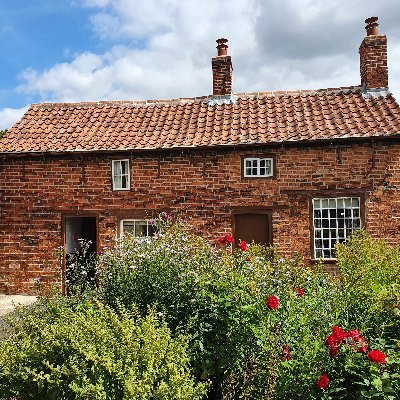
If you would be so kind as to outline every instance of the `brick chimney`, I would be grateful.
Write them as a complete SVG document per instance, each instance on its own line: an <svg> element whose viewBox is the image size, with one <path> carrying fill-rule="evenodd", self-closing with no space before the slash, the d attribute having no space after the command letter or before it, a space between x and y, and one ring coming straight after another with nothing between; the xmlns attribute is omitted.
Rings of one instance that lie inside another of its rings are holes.
<svg viewBox="0 0 400 400"><path fill-rule="evenodd" d="M218 49L218 53L216 57L212 58L213 84L213 96L224 96L232 94L232 68L231 57L227 55L227 44L228 40L223 38L215 40L218 44L217 49Z"/></svg>
<svg viewBox="0 0 400 400"><path fill-rule="evenodd" d="M361 85L369 89L384 88L388 87L387 47L387 40L385 35L380 35L378 31L378 17L372 17L365 20L367 35L363 40L359 48L360 58L360 63Z"/></svg>

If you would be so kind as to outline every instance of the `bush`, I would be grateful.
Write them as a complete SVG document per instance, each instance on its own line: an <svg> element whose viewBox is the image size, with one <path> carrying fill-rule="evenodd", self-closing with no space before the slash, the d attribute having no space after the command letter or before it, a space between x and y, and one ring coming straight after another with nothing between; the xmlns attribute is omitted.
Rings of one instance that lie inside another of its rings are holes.
<svg viewBox="0 0 400 400"><path fill-rule="evenodd" d="M188 335L191 360L197 379L210 378L213 383L210 398L243 399L316 399L328 393L316 386L317 379L325 372L331 373L338 367L328 355L325 339L336 324L352 329L354 322L353 316L346 313L346 299L339 284L322 270L321 266L311 269L302 264L301 259L281 260L273 249L254 245L230 252L229 240L221 240L220 248L216 248L178 224L170 228L154 238L128 238L103 257L101 288L102 300L115 308L119 300L128 307L134 303L144 316L149 305L156 307L174 333L184 333ZM335 390L335 384L331 383L330 390ZM269 307L270 296L273 300Z"/></svg>
<svg viewBox="0 0 400 400"><path fill-rule="evenodd" d="M153 312L143 318L120 307L117 313L98 302L89 298L81 300L57 298L52 300L44 299L30 309L20 309L17 316L8 319L13 331L7 340L0 343L0 397L16 396L20 399L105 399L185 399L190 400L203 398L207 388L202 384L195 384L189 372L186 339L182 336L171 338L169 330L164 323L160 323Z"/></svg>

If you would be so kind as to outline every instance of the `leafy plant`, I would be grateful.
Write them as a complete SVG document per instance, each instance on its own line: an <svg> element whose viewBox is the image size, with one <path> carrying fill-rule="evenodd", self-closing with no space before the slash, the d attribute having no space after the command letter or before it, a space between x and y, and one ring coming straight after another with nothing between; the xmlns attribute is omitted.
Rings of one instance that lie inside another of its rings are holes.
<svg viewBox="0 0 400 400"><path fill-rule="evenodd" d="M172 338L166 324L160 322L153 312L144 318L120 306L117 313L92 298L78 299L56 298L42 300L31 309L19 309L17 317L10 317L9 321L13 332L7 340L0 343L0 397L16 396L20 399L100 399L104 400L119 399L202 399L206 391L206 384L196 384L191 376L186 352L187 344L185 337L179 336Z"/></svg>

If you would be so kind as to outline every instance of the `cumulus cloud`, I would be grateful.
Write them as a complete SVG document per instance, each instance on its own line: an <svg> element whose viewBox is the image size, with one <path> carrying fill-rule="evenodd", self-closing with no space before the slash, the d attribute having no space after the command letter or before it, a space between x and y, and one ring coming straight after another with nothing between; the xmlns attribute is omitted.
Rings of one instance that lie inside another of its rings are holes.
<svg viewBox="0 0 400 400"><path fill-rule="evenodd" d="M17 109L11 108L7 108L0 110L0 130L9 129L21 118L23 114L27 111L28 107L26 107L28 106Z"/></svg>
<svg viewBox="0 0 400 400"><path fill-rule="evenodd" d="M235 92L295 89L311 89L355 85L360 83L358 47L364 35L363 20L367 17L374 15L380 16L381 32L388 34L390 86L395 95L400 92L400 66L396 61L400 52L400 29L398 23L400 11L396 0L375 1L357 0L322 2L318 0L264 0L184 0L84 0L82 4L90 10L93 29L99 40L110 45L109 50L101 54L87 53L79 54L70 62L55 65L44 71L26 70L21 76L20 92L37 95L44 101L67 101L117 99L155 99L206 95L211 93L211 58L216 54L215 39L226 36L229 40L229 51L233 58L234 78L233 86Z"/></svg>

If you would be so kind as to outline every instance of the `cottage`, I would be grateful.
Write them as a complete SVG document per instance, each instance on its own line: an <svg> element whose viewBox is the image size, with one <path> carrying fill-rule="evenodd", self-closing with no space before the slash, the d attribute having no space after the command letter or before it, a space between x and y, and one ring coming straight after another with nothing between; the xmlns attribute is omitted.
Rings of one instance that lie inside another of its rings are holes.
<svg viewBox="0 0 400 400"><path fill-rule="evenodd" d="M232 66L225 39L218 39L218 55L212 59L213 94L207 97L156 101L108 101L88 103L33 104L23 117L0 141L0 293L30 293L37 282L61 284L67 255L79 249L79 237L93 241L93 251L102 251L127 230L142 235L151 235L153 230L149 220L162 211L179 212L191 221L201 234L213 241L221 235L232 232L237 245L239 239L274 244L283 255L300 254L311 262L321 258L328 263L335 261L335 243L344 241L355 230L365 228L375 237L382 237L396 244L400 239L400 109L388 88L387 37L378 33L377 17L366 20L367 34L360 46L361 85L345 88L284 92L232 93ZM64 262L60 264L55 253L60 252Z"/></svg>

